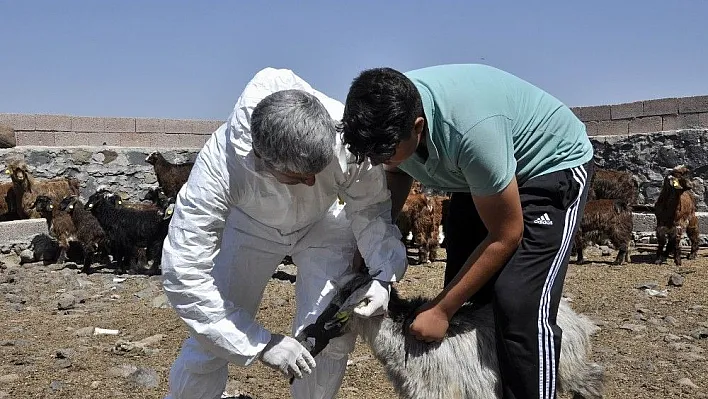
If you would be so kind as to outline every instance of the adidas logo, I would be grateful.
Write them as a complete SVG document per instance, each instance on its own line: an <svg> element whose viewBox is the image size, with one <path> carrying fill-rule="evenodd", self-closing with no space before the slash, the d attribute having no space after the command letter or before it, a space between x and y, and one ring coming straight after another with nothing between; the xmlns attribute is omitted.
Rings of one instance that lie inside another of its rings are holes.
<svg viewBox="0 0 708 399"><path fill-rule="evenodd" d="M544 213L544 214L533 221L533 223L538 224L549 225L553 225L553 223L547 213Z"/></svg>

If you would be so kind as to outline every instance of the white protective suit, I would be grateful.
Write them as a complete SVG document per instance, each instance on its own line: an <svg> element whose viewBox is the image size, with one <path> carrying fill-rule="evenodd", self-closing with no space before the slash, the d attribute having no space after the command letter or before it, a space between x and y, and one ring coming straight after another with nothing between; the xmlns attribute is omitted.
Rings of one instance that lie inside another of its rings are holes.
<svg viewBox="0 0 708 399"><path fill-rule="evenodd" d="M287 89L300 89L315 95L336 121L342 119L343 104L320 93L290 70L267 68L256 74L243 91L228 121L214 132L199 154L188 181L179 192L162 257L163 286L171 304L188 327L191 337L186 340L170 374L171 399L219 399L228 380L227 362L245 366L254 362L269 341L271 333L254 320L267 283L285 255L291 255L298 268L296 287L297 310L292 332L293 336L316 319L331 299L335 283L348 273L357 245L372 274L380 270L377 280L399 281L407 266L406 254L397 227L391 223L390 198L383 169L366 161L359 166L338 137L333 161L317 176L314 186L280 184L272 176L262 173L251 147L250 114L260 100L274 92ZM340 387L349 353L354 349L355 336L345 336L334 340L316 359L317 366L311 374L292 383L291 392L296 399L333 398ZM338 196L346 203L338 206Z"/></svg>

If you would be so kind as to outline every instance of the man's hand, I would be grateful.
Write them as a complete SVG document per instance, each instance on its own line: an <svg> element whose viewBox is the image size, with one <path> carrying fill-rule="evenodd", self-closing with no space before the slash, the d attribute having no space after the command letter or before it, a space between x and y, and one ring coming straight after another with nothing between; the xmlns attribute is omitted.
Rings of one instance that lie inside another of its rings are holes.
<svg viewBox="0 0 708 399"><path fill-rule="evenodd" d="M417 316L411 324L409 330L412 336L418 340L429 342L441 341L445 337L449 324L447 315L434 304L430 302L419 308Z"/></svg>
<svg viewBox="0 0 708 399"><path fill-rule="evenodd" d="M316 367L316 362L307 349L294 339L290 337L279 334L272 334L271 339L262 352L260 358L262 362L270 367L280 371L284 376L288 377L303 378L303 373L308 374Z"/></svg>
<svg viewBox="0 0 708 399"><path fill-rule="evenodd" d="M363 296L363 300L365 301L365 305L354 308L353 312L364 317L369 317L384 314L387 312L390 293L390 283L374 279L369 286Z"/></svg>

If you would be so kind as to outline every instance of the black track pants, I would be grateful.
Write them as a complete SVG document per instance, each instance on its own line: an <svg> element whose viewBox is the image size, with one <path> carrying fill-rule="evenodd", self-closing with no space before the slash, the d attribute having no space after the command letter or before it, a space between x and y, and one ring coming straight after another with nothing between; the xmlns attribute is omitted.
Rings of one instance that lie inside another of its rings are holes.
<svg viewBox="0 0 708 399"><path fill-rule="evenodd" d="M574 235L582 215L593 170L592 161L582 166L551 173L531 179L519 187L524 223L524 232L521 244L504 268L475 295L470 299L478 302L492 301L494 307L498 355L504 399L546 399L555 398L562 331L555 323ZM473 251L486 236L487 232L478 215L470 194L453 193L447 223L447 263L445 273L445 286L453 279Z"/></svg>

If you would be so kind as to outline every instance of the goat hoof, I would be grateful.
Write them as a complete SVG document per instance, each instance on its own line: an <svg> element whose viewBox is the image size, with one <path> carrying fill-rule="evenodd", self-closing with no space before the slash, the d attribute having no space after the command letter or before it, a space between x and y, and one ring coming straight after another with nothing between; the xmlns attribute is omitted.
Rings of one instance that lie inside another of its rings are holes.
<svg viewBox="0 0 708 399"><path fill-rule="evenodd" d="M690 260L696 259L697 255L696 253L692 253L688 255L687 259Z"/></svg>

